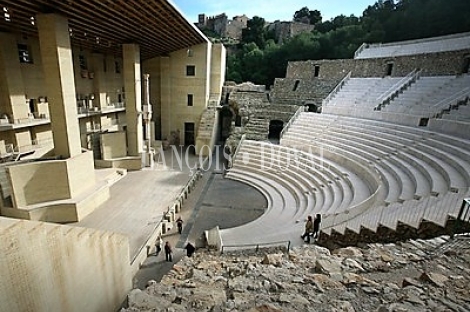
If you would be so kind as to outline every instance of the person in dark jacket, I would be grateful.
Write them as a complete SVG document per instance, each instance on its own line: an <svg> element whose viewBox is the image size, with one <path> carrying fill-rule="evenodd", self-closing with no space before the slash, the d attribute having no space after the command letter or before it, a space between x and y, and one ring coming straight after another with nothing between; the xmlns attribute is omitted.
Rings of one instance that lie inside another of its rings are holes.
<svg viewBox="0 0 470 312"><path fill-rule="evenodd" d="M185 247L184 247L187 251L187 256L189 257L193 256L192 255L195 251L195 247L196 246L192 245L189 241Z"/></svg>
<svg viewBox="0 0 470 312"><path fill-rule="evenodd" d="M301 237L305 242L305 238L307 238L307 243L310 243L310 236L313 231L313 227L312 216L309 215L307 218L307 220L305 226L305 230L303 235L301 235Z"/></svg>
<svg viewBox="0 0 470 312"><path fill-rule="evenodd" d="M165 244L164 248L166 257L166 261L170 262L174 261L173 260L172 248L169 242L167 241Z"/></svg>
<svg viewBox="0 0 470 312"><path fill-rule="evenodd" d="M315 240L319 238L320 230L321 218L321 214L316 214L316 215L313 222L313 237Z"/></svg>
<svg viewBox="0 0 470 312"><path fill-rule="evenodd" d="M176 221L178 229L179 234L181 234L182 233L183 221L180 216Z"/></svg>

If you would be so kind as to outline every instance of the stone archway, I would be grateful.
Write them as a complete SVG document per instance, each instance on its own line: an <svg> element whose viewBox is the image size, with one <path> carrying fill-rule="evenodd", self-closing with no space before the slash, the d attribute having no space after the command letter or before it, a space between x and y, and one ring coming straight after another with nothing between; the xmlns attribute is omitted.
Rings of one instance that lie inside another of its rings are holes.
<svg viewBox="0 0 470 312"><path fill-rule="evenodd" d="M284 126L284 122L281 120L271 120L269 124L269 129L268 138L270 141L279 142L281 133Z"/></svg>

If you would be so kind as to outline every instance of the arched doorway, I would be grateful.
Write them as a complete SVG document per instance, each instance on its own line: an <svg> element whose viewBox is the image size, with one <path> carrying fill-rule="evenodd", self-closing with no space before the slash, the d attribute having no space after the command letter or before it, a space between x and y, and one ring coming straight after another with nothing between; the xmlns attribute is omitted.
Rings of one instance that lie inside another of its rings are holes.
<svg viewBox="0 0 470 312"><path fill-rule="evenodd" d="M284 126L284 122L281 120L271 120L269 124L269 128L268 139L271 141L275 142L279 142L281 133Z"/></svg>
<svg viewBox="0 0 470 312"><path fill-rule="evenodd" d="M314 112L314 113L318 112L317 109L317 105L313 104L305 104L304 106L306 107L308 112Z"/></svg>

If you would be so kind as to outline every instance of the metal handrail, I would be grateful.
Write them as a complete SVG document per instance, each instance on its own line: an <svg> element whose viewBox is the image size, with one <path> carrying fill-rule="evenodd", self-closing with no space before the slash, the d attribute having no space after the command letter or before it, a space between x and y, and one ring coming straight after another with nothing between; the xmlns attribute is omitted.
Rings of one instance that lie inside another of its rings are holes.
<svg viewBox="0 0 470 312"><path fill-rule="evenodd" d="M331 96L332 98L346 82L346 81L350 79L351 75L352 72L350 71L341 81L326 98L322 101L322 105L325 106L326 106L327 102L328 102L331 100Z"/></svg>
<svg viewBox="0 0 470 312"><path fill-rule="evenodd" d="M287 243L287 252L291 251L290 250L291 242L290 240L286 240L284 241L269 242L263 243L258 243L244 244L224 245L221 246L221 254L223 254L224 250L225 249L230 248L234 248L251 249L249 248L243 248L246 247L254 247L256 253L257 252L261 249L259 248L268 247L274 247L281 246Z"/></svg>
<svg viewBox="0 0 470 312"><path fill-rule="evenodd" d="M378 101L384 101L395 93L401 89L401 87L399 89L398 86L404 86L415 78L417 73L418 73L416 69L414 69L414 70L401 79L396 83L393 85L381 95L375 99Z"/></svg>
<svg viewBox="0 0 470 312"><path fill-rule="evenodd" d="M280 138L282 138L284 134L295 120L296 120L298 116L301 112L305 112L306 111L306 107L304 106L302 106L298 108L294 114L290 119L286 125L285 125L281 131L280 136Z"/></svg>
<svg viewBox="0 0 470 312"><path fill-rule="evenodd" d="M470 94L470 87L468 87L446 98L431 106L431 108L433 108L438 107L444 103L446 103L450 104L454 101L456 100L460 100L461 98Z"/></svg>
<svg viewBox="0 0 470 312"><path fill-rule="evenodd" d="M233 163L239 151L241 145L246 138L246 134L243 134L241 137L241 138L234 153L231 157L229 161L229 167L231 168L233 165Z"/></svg>
<svg viewBox="0 0 470 312"><path fill-rule="evenodd" d="M358 58L356 57L365 49L370 45L364 42L355 52L354 54L354 58Z"/></svg>

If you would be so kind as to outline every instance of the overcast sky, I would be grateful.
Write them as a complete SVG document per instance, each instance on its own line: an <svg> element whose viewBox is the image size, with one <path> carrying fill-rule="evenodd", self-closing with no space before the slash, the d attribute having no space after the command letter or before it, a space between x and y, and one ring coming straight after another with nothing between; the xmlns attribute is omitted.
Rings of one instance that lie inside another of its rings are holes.
<svg viewBox="0 0 470 312"><path fill-rule="evenodd" d="M207 16L211 16L226 13L230 19L237 15L246 15L250 18L257 16L263 17L267 21L272 21L276 20L287 21L292 20L293 14L298 10L305 6L312 10L318 10L322 13L323 21L328 20L341 14L348 16L352 14L357 16L361 16L363 11L367 8L368 5L372 5L377 1L373 0L318 0L314 1L296 0L234 0L230 1L216 0L170 0L183 14L190 22L197 22L197 18L198 14L203 13Z"/></svg>

